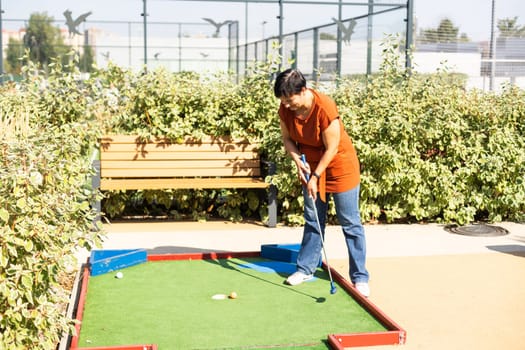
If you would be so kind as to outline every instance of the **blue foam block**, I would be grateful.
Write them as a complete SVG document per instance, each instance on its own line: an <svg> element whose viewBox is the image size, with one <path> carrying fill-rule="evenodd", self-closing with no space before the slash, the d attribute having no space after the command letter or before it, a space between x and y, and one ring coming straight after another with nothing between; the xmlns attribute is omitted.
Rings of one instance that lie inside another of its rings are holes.
<svg viewBox="0 0 525 350"><path fill-rule="evenodd" d="M292 263L296 263L298 254L300 248L300 244L267 244L261 246L261 257L269 259L274 260Z"/></svg>
<svg viewBox="0 0 525 350"><path fill-rule="evenodd" d="M147 262L147 252L143 249L125 249L123 250L93 250L90 257L91 269L91 275L94 276L117 270L142 263Z"/></svg>
<svg viewBox="0 0 525 350"><path fill-rule="evenodd" d="M297 262L297 258L301 245L302 244L267 244L265 245L261 245L261 257L268 259L280 261L287 262L295 264ZM321 257L318 266L322 266L322 259Z"/></svg>

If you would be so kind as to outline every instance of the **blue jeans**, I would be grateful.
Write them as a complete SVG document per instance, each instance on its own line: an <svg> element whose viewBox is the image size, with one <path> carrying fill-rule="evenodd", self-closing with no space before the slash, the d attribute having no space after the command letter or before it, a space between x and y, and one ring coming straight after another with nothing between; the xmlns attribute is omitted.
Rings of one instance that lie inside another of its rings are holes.
<svg viewBox="0 0 525 350"><path fill-rule="evenodd" d="M364 229L361 223L359 208L359 193L360 185L346 192L327 194L326 202L322 202L318 195L316 202L317 211L319 215L319 221L322 233L319 231L313 207L313 200L308 196L303 186L305 224L303 234L303 238L297 260L297 270L306 274L313 274L318 266L319 262L322 257L322 242L320 234L324 235L326 223L326 216L329 199L329 195L333 196L338 220L342 228L348 250L349 258L349 275L352 283L363 282L368 282L369 278L369 274L365 266L366 260L366 243Z"/></svg>

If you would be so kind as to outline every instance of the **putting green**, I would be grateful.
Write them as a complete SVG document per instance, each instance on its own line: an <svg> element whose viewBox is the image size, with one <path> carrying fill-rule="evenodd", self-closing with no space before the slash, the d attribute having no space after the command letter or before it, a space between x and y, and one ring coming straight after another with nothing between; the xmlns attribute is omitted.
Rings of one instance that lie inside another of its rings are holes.
<svg viewBox="0 0 525 350"><path fill-rule="evenodd" d="M276 347L282 349L327 349L326 338L329 333L356 333L386 331L385 327L365 310L340 287L336 294L331 294L327 273L319 269L314 280L294 287L283 284L285 277L295 268L293 264L275 262L260 258L236 259L165 261L149 262L122 270L124 278L118 279L111 273L90 278L78 346L87 347L137 344L157 344L160 350L169 349L236 349L266 347ZM212 296L216 294L229 294L234 290L238 295L237 299L213 300Z"/></svg>

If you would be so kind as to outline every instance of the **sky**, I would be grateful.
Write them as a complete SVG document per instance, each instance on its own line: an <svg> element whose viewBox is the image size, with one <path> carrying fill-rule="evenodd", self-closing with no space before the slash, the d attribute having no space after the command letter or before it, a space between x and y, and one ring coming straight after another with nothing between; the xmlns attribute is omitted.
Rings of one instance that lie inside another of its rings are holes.
<svg viewBox="0 0 525 350"><path fill-rule="evenodd" d="M248 5L240 0L233 2L213 1L147 0L148 22L205 23L202 18L207 17L219 22L227 20L239 20L241 39L256 40L279 34L279 7L276 1L272 3L249 3ZM64 20L63 12L67 9L71 10L74 17L86 12L93 12L87 20L96 21L124 21L141 22L144 2L139 0L0 0L4 19L27 19L33 12L45 12L56 20ZM415 19L419 28L436 28L441 20L445 18L451 19L455 26L459 28L460 33L465 33L473 40L487 40L490 35L490 27L492 0L414 0ZM321 25L333 23L332 17L338 17L338 5L286 4L283 7L283 30L284 34ZM525 0L494 0L496 7L495 13L497 19L518 17L518 25L525 25ZM349 18L363 14L367 11L366 6L348 6L343 6L342 18ZM376 3L406 3L401 0L375 0ZM18 22L4 21L3 27L8 28ZM338 0L325 0L336 4ZM355 3L360 1L350 0ZM368 0L360 0L364 3Z"/></svg>

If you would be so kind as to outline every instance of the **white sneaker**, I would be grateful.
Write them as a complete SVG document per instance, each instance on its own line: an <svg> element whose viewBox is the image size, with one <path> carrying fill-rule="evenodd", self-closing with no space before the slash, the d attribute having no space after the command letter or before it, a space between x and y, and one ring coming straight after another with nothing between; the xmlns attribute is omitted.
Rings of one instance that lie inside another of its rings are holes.
<svg viewBox="0 0 525 350"><path fill-rule="evenodd" d="M286 283L293 286L298 285L306 281L313 279L313 274L307 275L299 271L297 271L291 275L286 279Z"/></svg>
<svg viewBox="0 0 525 350"><path fill-rule="evenodd" d="M354 286L359 292L359 293L368 298L370 295L370 289L368 283L364 282L356 282Z"/></svg>

